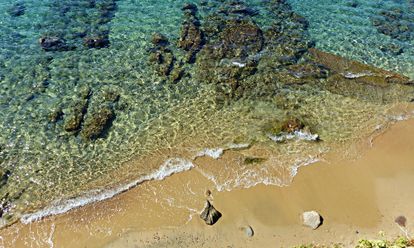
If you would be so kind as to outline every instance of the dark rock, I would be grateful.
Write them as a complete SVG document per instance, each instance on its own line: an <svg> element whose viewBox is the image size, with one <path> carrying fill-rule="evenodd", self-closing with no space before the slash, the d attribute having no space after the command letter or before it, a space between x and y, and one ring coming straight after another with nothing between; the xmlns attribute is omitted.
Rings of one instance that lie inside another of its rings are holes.
<svg viewBox="0 0 414 248"><path fill-rule="evenodd" d="M112 102L113 103L119 100L120 96L121 95L113 90L108 89L104 91L103 90L102 96L104 101L108 102Z"/></svg>
<svg viewBox="0 0 414 248"><path fill-rule="evenodd" d="M292 133L296 131L298 131L304 128L305 126L299 119L295 118L290 118L292 119L289 119L282 124L281 131L284 132L288 133Z"/></svg>
<svg viewBox="0 0 414 248"><path fill-rule="evenodd" d="M403 53L404 52L403 48L399 45L394 43L389 43L380 47L381 51L388 53L392 55L397 56Z"/></svg>
<svg viewBox="0 0 414 248"><path fill-rule="evenodd" d="M91 96L92 92L89 87L83 87L78 90L79 97L80 98L76 99L69 105L67 114L65 111L64 116L64 129L69 132L76 131L80 129L85 115L88 107L89 101L89 97Z"/></svg>
<svg viewBox="0 0 414 248"><path fill-rule="evenodd" d="M206 224L209 225L213 225L221 218L222 214L214 208L212 204L208 201L207 201L204 209L200 215L200 218L205 221Z"/></svg>
<svg viewBox="0 0 414 248"><path fill-rule="evenodd" d="M256 157L248 157L244 158L244 164L257 164L265 162L267 160L266 158Z"/></svg>
<svg viewBox="0 0 414 248"><path fill-rule="evenodd" d="M196 5L192 3L187 3L183 5L182 10L185 11L189 11L193 13L197 12L198 9Z"/></svg>
<svg viewBox="0 0 414 248"><path fill-rule="evenodd" d="M256 54L262 50L264 42L263 34L261 30L254 22L250 21L245 21L231 20L226 23L225 29L221 32L220 37L222 42L222 46L218 48L222 54L222 58L244 58L250 55Z"/></svg>
<svg viewBox="0 0 414 248"><path fill-rule="evenodd" d="M55 123L61 119L62 119L63 115L63 112L61 108L57 108L53 110L49 115L49 122L54 123Z"/></svg>
<svg viewBox="0 0 414 248"><path fill-rule="evenodd" d="M64 124L64 129L69 132L76 131L80 129L84 116L86 113L88 104L88 100L86 99L79 99L75 101L69 106L69 112L65 113Z"/></svg>
<svg viewBox="0 0 414 248"><path fill-rule="evenodd" d="M184 69L182 69L182 68L178 66L174 66L174 69L171 71L170 76L171 81L175 83L181 80L185 73Z"/></svg>
<svg viewBox="0 0 414 248"><path fill-rule="evenodd" d="M109 47L110 43L109 39L107 35L99 35L95 36L88 36L84 38L84 46L88 48L104 48Z"/></svg>
<svg viewBox="0 0 414 248"><path fill-rule="evenodd" d="M80 134L85 140L92 140L97 138L101 136L106 129L109 128L115 116L113 109L109 105L105 105L94 110L87 114L86 118L81 131Z"/></svg>
<svg viewBox="0 0 414 248"><path fill-rule="evenodd" d="M0 169L0 188L4 186L7 182L11 174L10 170L6 169Z"/></svg>
<svg viewBox="0 0 414 248"><path fill-rule="evenodd" d="M412 8L408 8L404 10L399 8L392 8L390 9L384 9L379 12L377 16L371 18L372 24L377 28L378 32L391 37L391 38L396 39L400 41L411 41L414 37L414 12Z"/></svg>
<svg viewBox="0 0 414 248"><path fill-rule="evenodd" d="M402 227L406 227L407 220L405 216L399 216L395 218L394 222L398 224L398 225Z"/></svg>
<svg viewBox="0 0 414 248"><path fill-rule="evenodd" d="M169 42L167 37L162 34L158 33L154 33L151 40L152 44L158 46L165 46L169 45Z"/></svg>
<svg viewBox="0 0 414 248"><path fill-rule="evenodd" d="M359 3L355 1L352 1L347 4L349 7L356 8L359 6Z"/></svg>
<svg viewBox="0 0 414 248"><path fill-rule="evenodd" d="M171 50L162 48L162 49L157 48L152 51L149 56L149 60L150 64L154 67L157 72L159 76L165 76L165 77L169 76L174 66L174 63L176 59Z"/></svg>
<svg viewBox="0 0 414 248"><path fill-rule="evenodd" d="M13 17L17 17L25 14L26 7L25 6L23 2L17 2L6 12L10 13L8 14Z"/></svg>
<svg viewBox="0 0 414 248"><path fill-rule="evenodd" d="M187 51L187 57L186 62L191 63L195 62L195 56L200 50L204 44L204 34L200 28L200 24L198 19L196 16L197 6L191 4L182 9L190 9L193 11L186 16L185 20L182 25L181 30L180 38L178 42L178 47L186 51Z"/></svg>
<svg viewBox="0 0 414 248"><path fill-rule="evenodd" d="M70 49L70 48L66 43L66 41L62 38L61 38L54 36L46 36L39 39L39 43L43 50L48 51L66 51Z"/></svg>

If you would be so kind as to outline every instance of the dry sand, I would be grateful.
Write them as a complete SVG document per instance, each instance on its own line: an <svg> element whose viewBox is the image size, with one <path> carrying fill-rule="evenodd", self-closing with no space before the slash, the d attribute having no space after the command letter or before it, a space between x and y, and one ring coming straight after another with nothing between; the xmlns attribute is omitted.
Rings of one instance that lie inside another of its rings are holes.
<svg viewBox="0 0 414 248"><path fill-rule="evenodd" d="M354 160L344 160L332 153L324 162L319 162L300 169L292 184L287 187L281 187L260 185L247 189L240 189L227 192L216 192L212 183L199 173L197 169L174 175L162 181L147 182L127 192L106 201L89 205L62 215L49 217L28 225L16 224L0 232L0 246L9 247L179 247L289 247L306 243L325 244L342 243L346 247L354 246L360 238L381 238L380 233L389 239L404 234L394 222L395 217L402 215L408 218L407 231L414 230L414 146L414 119L397 123L375 140L374 146L361 152L361 156ZM211 202L224 216L213 226L206 226L198 216L203 207L206 197L204 192L208 189L212 190ZM324 218L324 224L315 231L303 226L300 219L301 212L316 209ZM222 163L236 155L230 152L218 161L214 161L210 158L200 158L195 162L200 166L210 163ZM248 238L240 228L248 225L254 229L254 237Z"/></svg>

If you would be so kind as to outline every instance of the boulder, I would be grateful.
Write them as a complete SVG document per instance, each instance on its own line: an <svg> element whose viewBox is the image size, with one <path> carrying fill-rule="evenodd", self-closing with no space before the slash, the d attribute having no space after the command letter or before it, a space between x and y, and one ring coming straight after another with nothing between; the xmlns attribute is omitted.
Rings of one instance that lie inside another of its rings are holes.
<svg viewBox="0 0 414 248"><path fill-rule="evenodd" d="M108 47L110 43L107 35L99 35L95 36L88 36L84 38L83 42L85 47L90 48L104 48Z"/></svg>
<svg viewBox="0 0 414 248"><path fill-rule="evenodd" d="M64 39L56 36L44 36L39 39L39 43L42 49L46 51L64 51L69 50L69 47Z"/></svg>
<svg viewBox="0 0 414 248"><path fill-rule="evenodd" d="M206 224L209 225L213 225L221 218L222 214L214 208L214 206L208 201L207 201L204 209L200 215L200 218L205 221Z"/></svg>
<svg viewBox="0 0 414 248"><path fill-rule="evenodd" d="M322 224L323 220L322 216L317 212L315 211L307 211L302 214L302 218L303 222L304 225L311 228L315 230L316 229Z"/></svg>

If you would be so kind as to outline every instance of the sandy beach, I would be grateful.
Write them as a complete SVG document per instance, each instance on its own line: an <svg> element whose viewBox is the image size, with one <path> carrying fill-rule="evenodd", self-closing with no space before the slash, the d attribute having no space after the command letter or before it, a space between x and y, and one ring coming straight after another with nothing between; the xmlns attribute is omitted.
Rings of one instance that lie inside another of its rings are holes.
<svg viewBox="0 0 414 248"><path fill-rule="evenodd" d="M300 169L290 186L282 187L260 185L247 189L219 192L214 189L214 185L196 169L174 175L163 180L146 182L125 193L116 196L107 201L95 203L57 216L52 216L26 225L19 223L0 231L0 244L4 247L289 247L305 244L321 244L326 245L341 244L345 247L354 247L361 238L385 238L392 239L405 234L393 220L401 214L407 218L407 231L413 230L414 202L411 197L414 192L414 156L414 120L400 121L375 139L372 147L366 146L358 158L346 159L333 153L321 161ZM215 207L224 215L214 226L208 226L198 217L207 197ZM323 225L316 230L303 226L300 217L303 211L316 210L324 217ZM224 163L235 156L231 151L218 160L205 157L195 160L198 167L211 163ZM254 232L254 237L247 237L242 229L250 225ZM206 197L205 193L208 188L212 191L211 196Z"/></svg>

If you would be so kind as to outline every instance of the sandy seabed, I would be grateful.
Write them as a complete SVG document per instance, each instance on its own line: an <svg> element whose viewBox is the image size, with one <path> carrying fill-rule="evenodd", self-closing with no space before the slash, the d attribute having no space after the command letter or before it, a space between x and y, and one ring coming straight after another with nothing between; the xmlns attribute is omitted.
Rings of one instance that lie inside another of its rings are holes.
<svg viewBox="0 0 414 248"><path fill-rule="evenodd" d="M309 243L329 245L340 243L347 247L354 247L361 238L393 238L405 234L393 220L401 214L407 218L407 233L414 229L414 119L397 123L375 139L372 147L365 148L357 159L346 159L334 153L329 154L323 161L301 168L290 186L283 187L260 185L251 188L220 192L216 191L212 182L202 175L197 168L169 177L164 180L146 182L131 190L105 201L92 204L61 215L49 217L26 225L19 223L0 231L0 247L175 247L289 247ZM209 198L213 204L224 216L213 226L208 226L198 217L206 199L205 191L211 188L212 194ZM302 211L316 210L324 217L324 223L316 230L312 230L302 225L300 216ZM224 163L235 155L229 152L217 161L205 156L196 160L197 165L212 163ZM254 231L254 237L247 237L242 230L244 226L251 226Z"/></svg>

